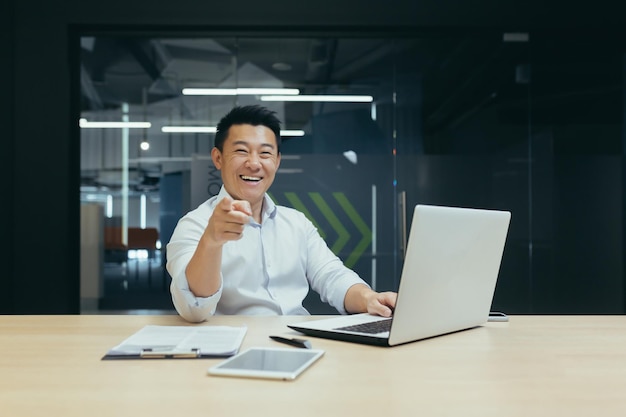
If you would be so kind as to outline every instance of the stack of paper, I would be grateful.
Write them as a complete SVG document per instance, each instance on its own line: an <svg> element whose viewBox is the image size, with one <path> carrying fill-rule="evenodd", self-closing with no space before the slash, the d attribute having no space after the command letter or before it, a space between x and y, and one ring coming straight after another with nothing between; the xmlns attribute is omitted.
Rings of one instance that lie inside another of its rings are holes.
<svg viewBox="0 0 626 417"><path fill-rule="evenodd" d="M227 357L237 354L247 330L246 326L240 327L203 325L197 326L168 326L148 325L143 328L110 350L102 359L166 358L198 358Z"/></svg>

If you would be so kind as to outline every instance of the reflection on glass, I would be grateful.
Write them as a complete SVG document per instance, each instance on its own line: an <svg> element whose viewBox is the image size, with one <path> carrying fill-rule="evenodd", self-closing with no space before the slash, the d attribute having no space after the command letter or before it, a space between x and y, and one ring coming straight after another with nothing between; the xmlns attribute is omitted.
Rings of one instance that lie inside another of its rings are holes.
<svg viewBox="0 0 626 417"><path fill-rule="evenodd" d="M109 36L81 38L81 167L81 202L103 205L105 237L102 308L171 308L164 265L166 244L179 217L219 191L220 177L209 158L217 121L235 105L261 104L275 111L283 123L283 161L270 195L280 204L296 207L311 219L334 252L379 290L396 289L402 261L403 216L417 203L493 208L513 211L511 230L495 301L497 309L512 312L548 311L560 294L557 287L540 286L559 274L553 265L570 252L554 252L556 217L573 224L554 199L556 179L577 178L576 187L594 177L593 190L615 182L610 173L621 155L623 107L623 49L588 40L544 40L535 43L529 34L457 33L384 37L363 36L160 38ZM157 231L150 241L133 246L115 233L120 229L124 235L133 229ZM612 189L595 198L614 208L608 196L618 192ZM327 312L312 297L311 312ZM589 150L598 160L581 157ZM582 166L592 163L594 176ZM579 248L568 247L582 260ZM562 198L570 194L559 188Z"/></svg>

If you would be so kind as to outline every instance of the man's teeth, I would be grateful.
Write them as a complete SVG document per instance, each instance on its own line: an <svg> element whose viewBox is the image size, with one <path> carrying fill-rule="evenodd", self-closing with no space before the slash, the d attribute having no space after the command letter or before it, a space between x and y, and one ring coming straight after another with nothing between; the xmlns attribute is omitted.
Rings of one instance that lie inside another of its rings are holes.
<svg viewBox="0 0 626 417"><path fill-rule="evenodd" d="M262 179L259 177L254 177L242 175L241 177L243 180L252 181L259 181Z"/></svg>

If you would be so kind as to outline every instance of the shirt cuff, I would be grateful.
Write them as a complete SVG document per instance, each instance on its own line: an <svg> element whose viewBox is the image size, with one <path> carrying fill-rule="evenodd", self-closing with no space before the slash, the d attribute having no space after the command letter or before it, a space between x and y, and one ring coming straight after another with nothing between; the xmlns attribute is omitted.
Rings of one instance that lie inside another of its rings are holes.
<svg viewBox="0 0 626 417"><path fill-rule="evenodd" d="M344 315L349 314L345 308L345 298L349 289L353 286L359 284L363 284L370 288L372 288L365 281L357 277L353 279L347 279L336 285L333 291L333 299L335 302L333 306L337 309L340 314Z"/></svg>
<svg viewBox="0 0 626 417"><path fill-rule="evenodd" d="M196 322L204 321L209 317L215 314L216 308L222 294L222 284L216 293L208 297L198 297L193 294L189 286L185 275L181 278L173 280L171 286L173 302L176 309L182 317L189 321Z"/></svg>

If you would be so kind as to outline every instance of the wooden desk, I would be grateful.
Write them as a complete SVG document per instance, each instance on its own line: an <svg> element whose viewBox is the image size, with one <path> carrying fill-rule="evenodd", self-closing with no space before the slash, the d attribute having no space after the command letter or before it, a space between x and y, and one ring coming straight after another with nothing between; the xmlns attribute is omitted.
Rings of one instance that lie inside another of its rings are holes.
<svg viewBox="0 0 626 417"><path fill-rule="evenodd" d="M157 360L101 361L104 352L147 324L186 325L178 316L0 316L0 415L4 417L77 416L189 417L194 416L468 416L528 417L545 416L626 416L626 316L562 317L514 316L509 323L489 323L480 328L391 348L381 348L311 338L314 347L326 350L325 356L297 380L291 382L215 377L206 375L207 368L221 360ZM284 346L270 340L268 334L294 335L285 325L302 318L286 317L216 317L206 324L249 325L242 349L252 346Z"/></svg>

